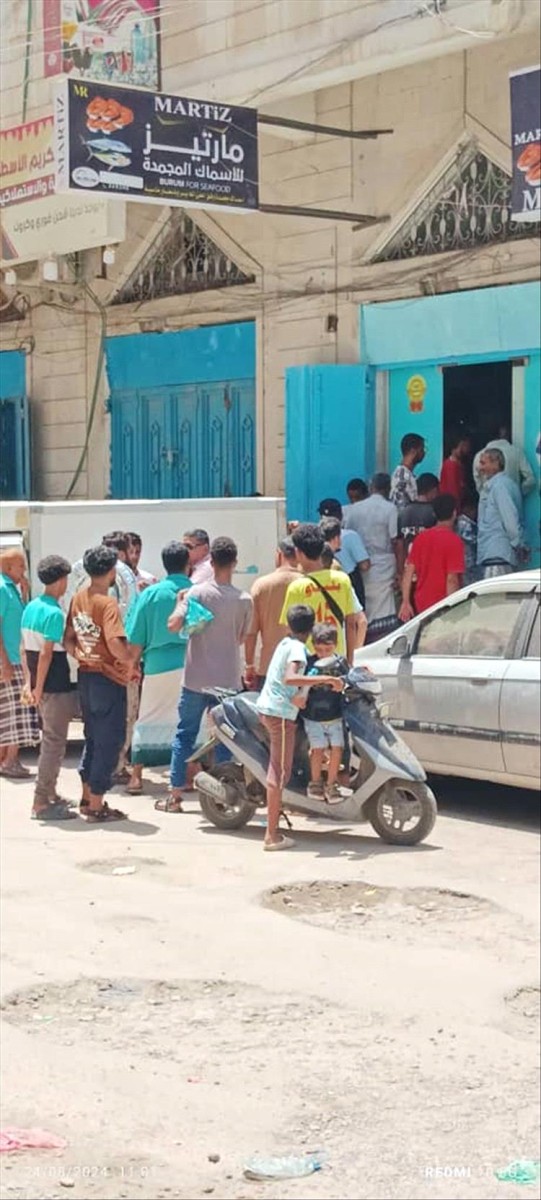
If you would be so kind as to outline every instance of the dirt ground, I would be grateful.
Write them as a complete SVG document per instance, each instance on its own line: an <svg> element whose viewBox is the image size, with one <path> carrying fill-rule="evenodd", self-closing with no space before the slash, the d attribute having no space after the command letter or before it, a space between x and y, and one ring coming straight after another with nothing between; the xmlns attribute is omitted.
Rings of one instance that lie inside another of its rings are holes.
<svg viewBox="0 0 541 1200"><path fill-rule="evenodd" d="M434 831L427 844L407 850L384 846L371 830L295 818L295 850L264 856L260 821L237 834L224 834L204 823L194 798L183 817L153 811L160 775L153 773L149 796L126 800L131 822L100 828L77 821L45 827L29 820L32 785L2 781L2 1126L41 1127L67 1139L66 1150L3 1155L1 1196L7 1200L40 1200L71 1195L82 1200L185 1200L213 1195L216 1200L327 1200L373 1198L501 1198L539 1195L539 1186L499 1182L494 1173L517 1159L538 1159L539 910L537 796L468 784L436 785L444 803ZM308 1178L262 1183L245 1179L242 1168L251 1155L302 1154L321 1151L324 1168ZM63 796L78 798L74 758L61 779Z"/></svg>

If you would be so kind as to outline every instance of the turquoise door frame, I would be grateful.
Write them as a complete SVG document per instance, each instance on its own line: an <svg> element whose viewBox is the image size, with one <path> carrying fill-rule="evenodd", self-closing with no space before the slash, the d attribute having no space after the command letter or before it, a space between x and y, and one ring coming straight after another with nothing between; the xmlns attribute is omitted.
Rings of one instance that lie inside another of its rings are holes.
<svg viewBox="0 0 541 1200"><path fill-rule="evenodd" d="M26 354L22 351L0 351L0 500L16 500L30 498L30 418L29 403L26 388Z"/></svg>
<svg viewBox="0 0 541 1200"><path fill-rule="evenodd" d="M541 289L536 282L364 305L361 309L361 361L376 369L376 438L379 468L392 469L400 459L400 439L407 432L418 432L427 440L427 454L423 467L438 474L443 456L443 370L444 365L465 366L486 362L513 361L513 438L524 450L533 470L540 476L540 361ZM525 518L528 543L532 549L532 566L540 562L539 493L538 487L525 503Z"/></svg>

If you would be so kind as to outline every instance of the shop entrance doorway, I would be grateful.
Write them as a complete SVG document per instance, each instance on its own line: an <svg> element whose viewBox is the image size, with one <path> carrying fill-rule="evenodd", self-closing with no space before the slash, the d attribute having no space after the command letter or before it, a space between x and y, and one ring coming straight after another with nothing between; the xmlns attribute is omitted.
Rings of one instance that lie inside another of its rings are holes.
<svg viewBox="0 0 541 1200"><path fill-rule="evenodd" d="M443 416L444 456L448 455L454 435L463 431L471 434L474 455L492 439L499 436L499 426L505 426L508 438L512 441L512 363L508 360L470 365L443 367Z"/></svg>

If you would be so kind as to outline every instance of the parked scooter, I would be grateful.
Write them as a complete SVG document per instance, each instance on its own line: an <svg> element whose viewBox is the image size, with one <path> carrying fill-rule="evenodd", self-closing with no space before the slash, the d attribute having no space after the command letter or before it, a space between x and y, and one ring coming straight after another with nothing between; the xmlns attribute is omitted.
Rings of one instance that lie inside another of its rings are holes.
<svg viewBox="0 0 541 1200"><path fill-rule="evenodd" d="M434 827L437 811L436 800L426 781L424 769L378 708L376 698L381 692L381 683L367 666L348 668L343 659L333 656L317 663L318 670L326 674L335 674L344 678L343 717L349 740L351 794L338 803L309 799L306 793L309 777L309 748L302 721L298 719L293 771L290 782L283 794L283 807L340 822L369 822L383 841L398 845L413 845L425 839ZM195 785L203 813L218 829L231 830L243 827L266 802L265 782L269 757L268 736L256 709L257 694L252 692L233 693L216 690L220 703L210 712L214 728L211 739L192 756L192 761L200 761L206 768L195 775ZM211 765L212 749L218 741L230 748L234 761Z"/></svg>

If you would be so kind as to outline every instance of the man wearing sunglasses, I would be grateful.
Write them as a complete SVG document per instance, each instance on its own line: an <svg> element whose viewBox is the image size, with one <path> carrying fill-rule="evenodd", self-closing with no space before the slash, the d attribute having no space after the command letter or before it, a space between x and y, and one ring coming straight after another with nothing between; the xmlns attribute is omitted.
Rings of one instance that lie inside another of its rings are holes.
<svg viewBox="0 0 541 1200"><path fill-rule="evenodd" d="M183 542L189 551L190 575L192 586L201 584L215 579L210 556L209 534L204 530L196 529L183 534Z"/></svg>

